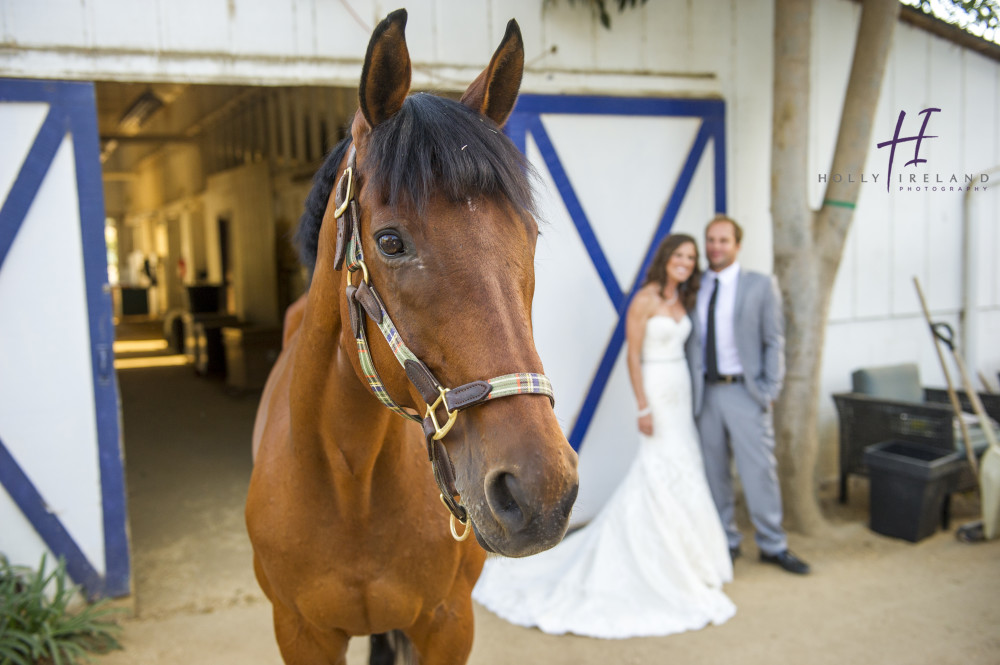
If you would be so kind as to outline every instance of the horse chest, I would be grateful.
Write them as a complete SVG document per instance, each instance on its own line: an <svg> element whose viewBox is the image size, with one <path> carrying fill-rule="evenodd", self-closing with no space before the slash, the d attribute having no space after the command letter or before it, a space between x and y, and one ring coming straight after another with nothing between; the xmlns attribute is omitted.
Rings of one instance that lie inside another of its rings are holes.
<svg viewBox="0 0 1000 665"><path fill-rule="evenodd" d="M364 565L352 561L314 578L302 587L296 599L296 605L301 615L314 625L322 627L335 627L350 634L361 635L385 632L413 625L421 614L441 603L447 595L452 582L438 570L422 570L405 562L392 562L388 565L376 556Z"/></svg>
<svg viewBox="0 0 1000 665"><path fill-rule="evenodd" d="M421 613L434 608L447 597L454 584L462 556L457 544L418 529L396 532L393 537L376 529L371 534L361 531L339 533L336 542L330 541L324 555L311 557L312 563L298 568L295 604L304 617L315 625L336 627L352 634L372 634L412 625ZM445 520L439 520L438 526L447 529Z"/></svg>
<svg viewBox="0 0 1000 665"><path fill-rule="evenodd" d="M419 615L439 605L451 593L465 555L462 545L476 547L474 543L456 543L449 534L447 512L430 490L431 482L402 494L376 482L366 491L353 487L339 494L326 485L304 482L285 484L270 476L284 491L262 491L254 496L267 496L266 519L251 527L255 547L274 593L315 626L341 629L353 635L376 633L412 625ZM365 503L357 500L361 494L369 494L373 499ZM351 497L351 506L344 505L345 497Z"/></svg>

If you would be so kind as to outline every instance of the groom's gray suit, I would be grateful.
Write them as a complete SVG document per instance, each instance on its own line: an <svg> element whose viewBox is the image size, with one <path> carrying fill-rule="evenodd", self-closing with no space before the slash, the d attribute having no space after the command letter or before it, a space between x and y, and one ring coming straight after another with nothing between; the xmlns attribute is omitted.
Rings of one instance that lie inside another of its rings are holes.
<svg viewBox="0 0 1000 665"><path fill-rule="evenodd" d="M696 325L686 344L687 359L692 370L692 387L708 482L731 548L737 548L742 537L735 525L730 452L735 460L761 552L774 555L787 549L787 540L783 529L781 499L776 466L772 406L781 389L784 373L784 325L780 295L774 277L740 269L738 276L732 322L733 336L743 376L732 383L709 383L705 378L703 343L705 338L705 319L694 311L691 318ZM706 273L701 287L710 293L715 281L711 273Z"/></svg>

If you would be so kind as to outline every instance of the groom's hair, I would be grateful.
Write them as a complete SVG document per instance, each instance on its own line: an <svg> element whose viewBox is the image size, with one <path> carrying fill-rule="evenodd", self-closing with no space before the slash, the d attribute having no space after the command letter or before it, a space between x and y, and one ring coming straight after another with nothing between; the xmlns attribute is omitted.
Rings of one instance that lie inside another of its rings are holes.
<svg viewBox="0 0 1000 665"><path fill-rule="evenodd" d="M741 244L743 232L742 228L735 220L723 213L717 213L713 219L706 225L705 231L707 232L708 228L717 223L722 222L727 222L732 225L737 246Z"/></svg>

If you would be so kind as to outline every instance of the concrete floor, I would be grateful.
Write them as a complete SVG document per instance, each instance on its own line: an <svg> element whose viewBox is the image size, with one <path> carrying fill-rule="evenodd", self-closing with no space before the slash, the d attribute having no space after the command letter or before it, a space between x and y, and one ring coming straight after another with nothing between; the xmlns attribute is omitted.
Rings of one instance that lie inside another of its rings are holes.
<svg viewBox="0 0 1000 665"><path fill-rule="evenodd" d="M227 389L221 377L199 377L190 365L118 370L122 403L129 516L132 548L136 615L142 618L187 612L203 612L215 608L255 602L260 596L252 571L251 552L243 524L243 506L252 465L249 442L260 391L237 394ZM162 337L158 321L119 326L118 340ZM176 352L166 351L128 355L161 356Z"/></svg>

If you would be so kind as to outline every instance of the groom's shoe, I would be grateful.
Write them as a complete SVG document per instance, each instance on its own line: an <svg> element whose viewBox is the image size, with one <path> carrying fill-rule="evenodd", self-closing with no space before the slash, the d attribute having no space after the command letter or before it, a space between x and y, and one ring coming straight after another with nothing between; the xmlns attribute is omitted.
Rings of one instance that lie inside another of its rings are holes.
<svg viewBox="0 0 1000 665"><path fill-rule="evenodd" d="M741 549L739 545L729 548L730 558L731 556L731 561L735 562L737 558L741 557L742 553Z"/></svg>
<svg viewBox="0 0 1000 665"><path fill-rule="evenodd" d="M772 555L760 552L760 561L776 565L788 572L801 575L809 574L810 570L810 566L786 549L782 551Z"/></svg>

